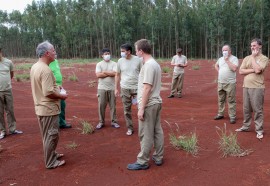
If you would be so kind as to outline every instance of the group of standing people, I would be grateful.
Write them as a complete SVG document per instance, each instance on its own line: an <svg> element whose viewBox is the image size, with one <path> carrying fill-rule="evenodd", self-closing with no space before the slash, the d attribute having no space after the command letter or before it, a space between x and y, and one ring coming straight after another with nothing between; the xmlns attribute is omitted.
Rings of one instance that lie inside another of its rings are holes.
<svg viewBox="0 0 270 186"><path fill-rule="evenodd" d="M263 137L263 132L264 117L263 113L264 95L265 90L264 75L265 70L268 65L269 61L267 57L262 54L262 43L260 39L255 38L251 42L251 55L244 58L242 63L239 69L239 74L244 75L243 90L243 124L241 128L235 130L236 132L240 132L249 131L252 120L252 111L254 114L254 121L255 125L256 137L261 140ZM239 63L237 57L233 56L229 45L224 45L222 49L223 57L219 58L216 64L215 63L215 68L218 72L218 114L214 118L215 120L219 120L224 118L225 105L226 97L228 104L228 112L231 124L236 124L236 73Z"/></svg>
<svg viewBox="0 0 270 186"><path fill-rule="evenodd" d="M151 54L152 50L150 42L145 39L135 42L136 56L132 55L132 46L129 44L124 44L120 46L121 56L117 63L111 61L110 50L106 48L102 49L101 54L103 60L96 65L96 75L98 79L98 100L99 122L96 127L96 129L102 129L105 125L105 115L106 105L109 103L111 119L111 126L115 128L119 128L116 117L116 97L120 96L122 100L127 130L126 135L131 136L134 131L131 112L132 104L138 103L138 111L137 115L139 120L139 127L138 132L141 146L141 150L137 157L137 161L127 166L128 170L139 170L148 169L149 167L150 152L153 146L154 146L155 151L152 158L156 165L159 166L163 164L164 139L163 132L160 121L160 116L162 100L160 96L161 82L161 69L158 63L154 59Z"/></svg>
<svg viewBox="0 0 270 186"><path fill-rule="evenodd" d="M152 50L150 42L144 38L135 43L136 56L132 55L132 46L129 44L120 45L121 57L117 63L111 60L110 51L107 47L101 50L101 55L103 60L96 65L96 75L98 79L98 86L97 90L99 121L95 129L102 129L105 125L105 113L107 104L109 104L110 110L110 123L113 128L120 128L116 116L116 97L120 96L122 100L127 130L126 135L131 136L134 132L131 110L132 104L136 103L138 106L138 110L137 114L139 123L138 128L138 133L141 149L135 162L127 165L128 170L143 170L149 168L150 152L154 146L154 152L151 158L157 166L163 165L164 145L164 136L160 120L162 105L162 100L160 96L161 84L161 70L160 66L152 56ZM59 137L59 128L71 128L70 124L66 123L65 118L65 101L68 97L67 93L62 86L62 74L56 57L56 53L53 45L50 42L46 41L39 44L36 49L36 53L39 59L32 67L30 72L31 86L35 109L41 133L43 144L45 164L46 168L55 168L65 164L65 160L59 160L65 155L56 152L56 149ZM262 44L260 39L255 39L251 41L251 50L252 54L244 58L239 70L239 74L244 75L243 92L243 105L244 117L243 126L235 131L241 132L249 130L251 124L252 112L254 112L254 120L258 139L263 139L263 108L265 84L264 83L264 72L269 62L268 58L261 53ZM236 73L239 63L237 57L233 56L229 45L224 45L222 49L223 57L219 58L214 67L218 72L218 114L214 117L215 121L224 118L225 105L226 97L228 102L230 122L232 124L236 123ZM1 103L0 112L0 139L4 138L6 134L4 119L4 112L6 110L9 130L9 134L20 134L23 132L16 129L16 122L13 109L13 98L11 88L11 80L13 76L13 65L11 61L3 57L0 48L0 99ZM171 92L168 98L173 98L175 93L181 98L182 94L184 75L184 68L187 67L187 60L186 56L182 55L182 49L178 48L170 64L174 67L172 82Z"/></svg>

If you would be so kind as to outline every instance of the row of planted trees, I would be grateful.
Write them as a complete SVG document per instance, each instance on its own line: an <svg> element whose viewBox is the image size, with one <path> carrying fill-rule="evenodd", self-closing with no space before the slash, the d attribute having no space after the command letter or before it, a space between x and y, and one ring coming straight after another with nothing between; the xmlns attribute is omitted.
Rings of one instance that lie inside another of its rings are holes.
<svg viewBox="0 0 270 186"><path fill-rule="evenodd" d="M174 54L176 48L181 47L184 49L184 53L190 58L202 58L211 59L219 57L222 45L226 44L230 44L234 54L241 58L249 54L250 40L255 37L262 38L264 46L263 53L269 56L270 42L270 0L94 0L60 0L54 1L48 0L40 1L33 1L31 5L27 5L23 13L16 11L9 13L0 11L0 45L8 56L19 57L35 57L35 49L38 43L48 40L55 45L59 57L64 58L93 58L99 56L99 52L102 48L107 47L111 49L114 56L119 56L119 48L121 44L129 42L133 45L136 40L143 38L149 39L152 43L154 56L161 58L169 58Z"/></svg>

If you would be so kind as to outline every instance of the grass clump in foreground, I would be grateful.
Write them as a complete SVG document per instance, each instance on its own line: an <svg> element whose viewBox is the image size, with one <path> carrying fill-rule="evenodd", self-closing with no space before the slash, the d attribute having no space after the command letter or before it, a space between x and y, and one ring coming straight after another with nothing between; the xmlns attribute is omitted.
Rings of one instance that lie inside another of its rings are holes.
<svg viewBox="0 0 270 186"><path fill-rule="evenodd" d="M226 128L226 124L224 124L224 129L222 129L218 127L216 127L218 131L217 132L220 138L219 143L219 151L222 151L222 157L226 157L231 156L241 157L246 156L253 152L253 150L246 150L242 149L239 143L238 144L237 133L232 133L231 131L228 135Z"/></svg>
<svg viewBox="0 0 270 186"><path fill-rule="evenodd" d="M190 136L182 135L178 135L179 133L179 128L178 124L175 123L176 127L175 131L173 131L170 124L166 121L164 121L168 124L172 131L169 134L169 136L170 144L177 150L181 149L187 152L188 153L192 154L194 156L198 155L199 148L198 143L198 139L196 133L191 133L191 135Z"/></svg>
<svg viewBox="0 0 270 186"><path fill-rule="evenodd" d="M81 132L82 130L82 134L90 134L94 133L95 129L93 125L88 122L84 120L83 120L79 123L82 125Z"/></svg>
<svg viewBox="0 0 270 186"><path fill-rule="evenodd" d="M73 81L77 82L78 80L78 78L74 72L72 72L72 74L68 76L68 79L71 81Z"/></svg>
<svg viewBox="0 0 270 186"><path fill-rule="evenodd" d="M66 148L69 149L76 149L79 145L75 142L74 141L68 144L66 144Z"/></svg>

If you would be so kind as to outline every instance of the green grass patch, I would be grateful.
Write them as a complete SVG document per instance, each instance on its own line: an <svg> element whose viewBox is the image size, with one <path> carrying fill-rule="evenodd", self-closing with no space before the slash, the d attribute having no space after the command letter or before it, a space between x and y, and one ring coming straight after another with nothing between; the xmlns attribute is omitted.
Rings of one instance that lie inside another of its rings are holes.
<svg viewBox="0 0 270 186"><path fill-rule="evenodd" d="M15 64L15 69L18 70L30 70L33 64L29 63L21 63L16 65Z"/></svg>
<svg viewBox="0 0 270 186"><path fill-rule="evenodd" d="M238 141L237 137L237 133L227 132L226 128L226 124L224 124L224 129L217 127L216 126L218 135L220 137L219 142L219 151L223 152L222 153L222 157L234 156L239 157L246 156L253 152L253 150L246 150L242 149Z"/></svg>
<svg viewBox="0 0 270 186"><path fill-rule="evenodd" d="M77 82L79 80L75 73L73 71L72 74L69 75L68 78L69 81L73 81Z"/></svg>
<svg viewBox="0 0 270 186"><path fill-rule="evenodd" d="M64 65L68 65L81 64L95 63L100 61L103 59L99 58L87 59L73 58L75 59L58 59L59 63Z"/></svg>
<svg viewBox="0 0 270 186"><path fill-rule="evenodd" d="M15 74L15 79L17 82L28 81L30 80L30 74L28 73L24 73L26 74Z"/></svg>
<svg viewBox="0 0 270 186"><path fill-rule="evenodd" d="M163 73L170 73L171 72L171 68L169 67L163 67L162 70Z"/></svg>

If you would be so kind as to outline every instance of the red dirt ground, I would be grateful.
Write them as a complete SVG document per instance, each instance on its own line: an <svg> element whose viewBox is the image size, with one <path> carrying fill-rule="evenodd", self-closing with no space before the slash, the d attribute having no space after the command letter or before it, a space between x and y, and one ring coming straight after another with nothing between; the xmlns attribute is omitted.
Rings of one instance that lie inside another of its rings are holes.
<svg viewBox="0 0 270 186"><path fill-rule="evenodd" d="M107 119L106 127L90 135L84 135L78 130L80 126L79 121L84 118L95 126L98 121L96 90L95 83L91 82L98 80L95 76L95 64L76 65L72 67L62 67L62 72L65 77L64 86L70 95L67 101L67 121L73 124L73 129L61 130L60 139L57 151L65 154L66 165L62 167L52 170L45 169L43 159L43 153L41 137L34 110L31 92L30 82L17 82L13 80L13 88L15 107L15 112L17 120L17 128L24 131L23 135L8 136L0 141L3 150L0 154L0 185L109 185L153 185L162 186L166 185L201 186L218 185L222 186L257 185L263 186L270 185L270 161L269 157L270 147L270 114L270 98L269 93L270 87L269 68L266 73L266 92L264 109L265 115L265 136L261 143L256 138L253 122L251 132L239 133L238 137L240 145L245 149L251 149L255 151L251 154L242 158L234 157L222 158L218 143L219 139L216 126L223 128L227 122L227 131L233 131L241 125L243 119L242 112L242 78L237 72L237 122L234 126L229 124L227 112L224 120L216 121L212 119L217 114L217 101L216 84L217 74L213 67L214 61L203 61L190 61L190 65L186 69L183 98L168 99L171 78L170 74L163 74L162 83L164 90L160 93L163 99L162 122L165 138L165 149L164 164L158 167L150 160L150 169L143 171L130 171L126 169L127 164L135 162L140 148L137 132L136 106L133 107L133 120L135 124L135 134L129 137L125 135L126 130L121 100L117 98L117 113L121 129L111 128L109 124L109 111L106 115ZM164 120L168 121L175 130L175 122L180 126L180 134L189 134L196 131L199 141L200 151L197 157L188 154L184 151L173 149L169 142L170 128ZM78 76L79 82L72 82L67 79L68 75L73 72ZM69 149L65 146L73 142L79 145L76 149ZM201 65L200 70L192 70L192 62ZM169 62L160 64L164 66L169 66Z"/></svg>

